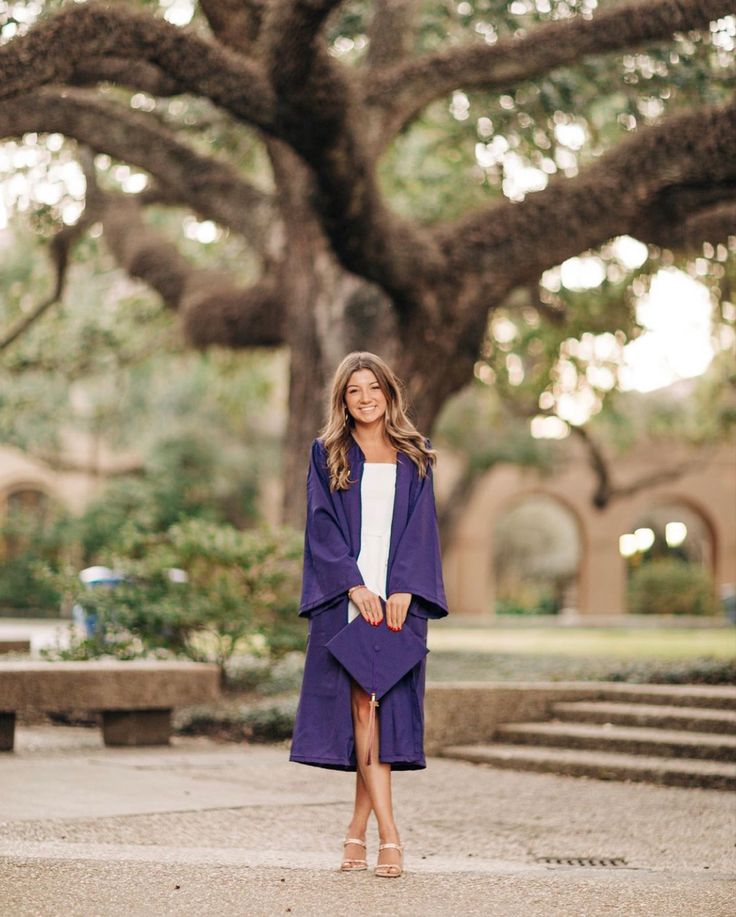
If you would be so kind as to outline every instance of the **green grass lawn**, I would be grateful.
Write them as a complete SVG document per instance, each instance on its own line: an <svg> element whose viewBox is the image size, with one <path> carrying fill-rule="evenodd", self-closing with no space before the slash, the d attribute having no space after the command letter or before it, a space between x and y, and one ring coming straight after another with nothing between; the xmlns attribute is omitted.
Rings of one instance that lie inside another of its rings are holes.
<svg viewBox="0 0 736 917"><path fill-rule="evenodd" d="M724 659L736 659L736 629L664 628L660 629L626 628L531 628L444 628L430 624L428 642L430 650L434 652L545 655L579 657L606 657L624 660L680 660L709 656Z"/></svg>

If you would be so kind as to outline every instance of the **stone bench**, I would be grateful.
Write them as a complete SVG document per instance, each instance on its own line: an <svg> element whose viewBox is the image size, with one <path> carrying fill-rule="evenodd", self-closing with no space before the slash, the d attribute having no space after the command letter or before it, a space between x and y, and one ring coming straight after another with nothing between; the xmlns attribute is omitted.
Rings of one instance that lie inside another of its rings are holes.
<svg viewBox="0 0 736 917"><path fill-rule="evenodd" d="M139 660L133 661L49 662L22 661L0 662L0 751L13 751L16 713L38 711L47 713L84 710L101 712L104 744L110 746L155 745L168 744L171 733L171 715L173 707L211 702L219 696L220 675L218 666L193 662Z"/></svg>

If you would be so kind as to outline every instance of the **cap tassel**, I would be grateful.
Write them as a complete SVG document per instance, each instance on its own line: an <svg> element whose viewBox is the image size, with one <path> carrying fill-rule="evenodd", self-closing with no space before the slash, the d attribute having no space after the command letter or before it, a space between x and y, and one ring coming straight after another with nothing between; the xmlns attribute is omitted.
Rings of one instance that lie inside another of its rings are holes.
<svg viewBox="0 0 736 917"><path fill-rule="evenodd" d="M375 711L379 704L376 698L375 692L371 692L368 734L368 746L366 760L366 764L370 766L372 759L372 749L375 727Z"/></svg>

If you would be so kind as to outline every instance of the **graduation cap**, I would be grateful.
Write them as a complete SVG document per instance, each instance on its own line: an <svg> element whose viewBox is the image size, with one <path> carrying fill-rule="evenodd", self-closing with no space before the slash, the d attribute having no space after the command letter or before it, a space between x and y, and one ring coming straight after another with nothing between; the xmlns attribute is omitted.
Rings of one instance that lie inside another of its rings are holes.
<svg viewBox="0 0 736 917"><path fill-rule="evenodd" d="M385 612L385 601L381 599L384 610L384 618L378 626L372 625L360 615L342 629L326 643L326 647L355 680L371 697L367 764L371 764L371 752L375 719L375 709L378 705L378 699L387 693L398 681L427 655L428 650L423 640L405 626L398 631L390 631L386 625Z"/></svg>

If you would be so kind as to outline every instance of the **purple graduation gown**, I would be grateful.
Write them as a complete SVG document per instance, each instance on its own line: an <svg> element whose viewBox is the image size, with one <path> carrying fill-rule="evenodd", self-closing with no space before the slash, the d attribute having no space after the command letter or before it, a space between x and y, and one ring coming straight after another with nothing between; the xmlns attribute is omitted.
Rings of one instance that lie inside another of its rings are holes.
<svg viewBox="0 0 736 917"><path fill-rule="evenodd" d="M352 483L347 490L330 491L325 448L318 438L313 440L307 477L307 517L305 533L302 590L299 614L309 618L305 667L289 759L299 763L355 772L356 760L350 697L350 676L326 648L327 641L347 624L349 587L365 582L355 561L360 551L361 515L361 480L366 456L352 437L348 454ZM413 594L405 624L426 642L428 618L439 618L448 614L442 575L440 549L431 466L425 479L420 478L415 463L404 453L397 454L396 480L387 572L387 596L399 591ZM402 770L424 768L424 698L426 663L424 658L385 694L379 706L380 761Z"/></svg>

